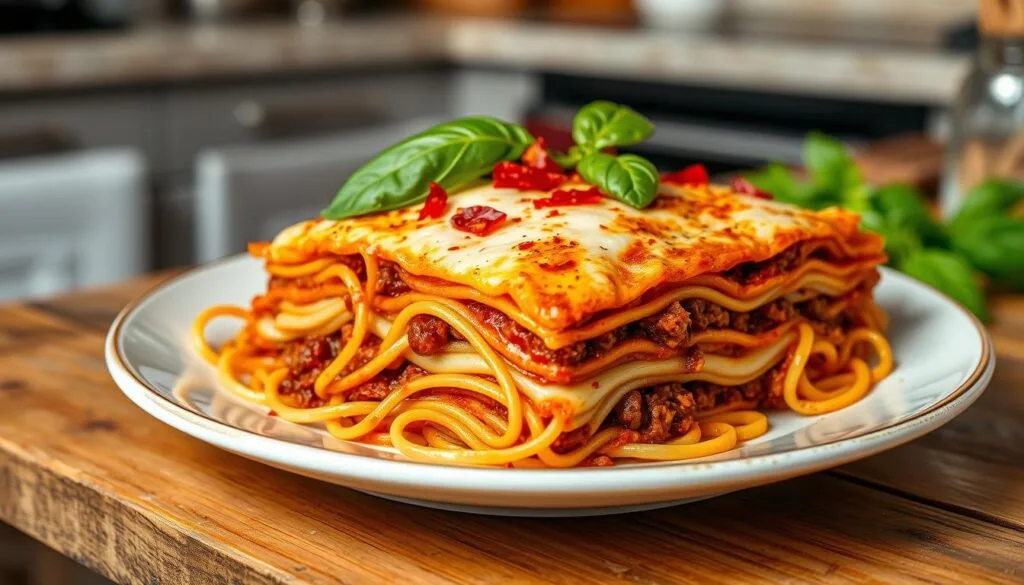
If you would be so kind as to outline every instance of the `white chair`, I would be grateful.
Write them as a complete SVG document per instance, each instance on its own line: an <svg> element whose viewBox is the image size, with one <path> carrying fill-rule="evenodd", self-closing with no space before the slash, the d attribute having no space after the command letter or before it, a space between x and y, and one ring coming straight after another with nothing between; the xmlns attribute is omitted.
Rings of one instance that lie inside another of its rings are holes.
<svg viewBox="0 0 1024 585"><path fill-rule="evenodd" d="M243 251L248 242L271 239L281 229L298 221L314 217L327 206L347 177L378 152L406 137L437 123L435 119L417 119L406 122L350 132L328 138L299 140L207 150L197 157L195 182L196 252L198 261L205 262Z"/></svg>
<svg viewBox="0 0 1024 585"><path fill-rule="evenodd" d="M0 161L0 298L45 296L81 286L102 284L127 278L147 269L149 221L147 210L146 170L142 155L134 150L98 150Z"/></svg>

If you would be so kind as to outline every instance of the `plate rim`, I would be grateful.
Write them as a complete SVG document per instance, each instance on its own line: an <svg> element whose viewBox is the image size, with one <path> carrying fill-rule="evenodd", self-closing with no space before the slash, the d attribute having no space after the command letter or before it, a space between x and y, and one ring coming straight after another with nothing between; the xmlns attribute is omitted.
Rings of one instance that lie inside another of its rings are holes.
<svg viewBox="0 0 1024 585"><path fill-rule="evenodd" d="M105 358L109 372L122 393L145 412L181 432L237 454L294 468L297 464L306 471L391 486L414 486L429 492L429 488L478 493L532 495L577 493L581 488L574 480L586 478L586 490L604 492L623 490L638 494L690 487L710 490L727 488L766 474L774 481L829 468L883 451L922 436L964 410L980 395L991 378L995 367L995 354L991 337L979 319L939 290L886 267L881 268L888 277L931 291L969 320L981 345L981 357L965 380L941 400L906 420L862 435L775 453L714 461L679 461L625 467L548 469L512 469L451 466L371 457L287 441L239 428L183 407L150 386L129 366L120 339L126 319L156 295L186 279L200 276L225 264L251 259L243 253L207 263L168 277L134 298L121 310L108 330L105 342ZM621 479L627 473L631 481L623 483ZM534 503L529 507L542 507L543 503Z"/></svg>

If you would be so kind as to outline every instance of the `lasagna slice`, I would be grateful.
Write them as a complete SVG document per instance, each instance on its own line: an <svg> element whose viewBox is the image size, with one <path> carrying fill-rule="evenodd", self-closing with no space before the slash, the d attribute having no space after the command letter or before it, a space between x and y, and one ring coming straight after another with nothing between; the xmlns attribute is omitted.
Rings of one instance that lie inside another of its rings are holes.
<svg viewBox="0 0 1024 585"><path fill-rule="evenodd" d="M882 332L886 319L871 298L884 257L882 239L859 229L857 215L837 209L803 211L722 186L662 184L653 206L640 210L607 198L581 205L548 206L550 193L479 186L450 195L441 217L421 217L422 205L345 220L311 220L287 228L271 242L250 247L269 271L269 287L246 308L213 307L197 320L200 349L216 364L225 386L292 422L321 423L336 437L393 447L410 459L453 464L558 467L607 464L627 460L681 460L724 452L767 431L766 409L789 409L808 415L830 412L855 402L892 369L892 354ZM201 337L206 321L227 311L248 321L236 339L215 351Z"/></svg>

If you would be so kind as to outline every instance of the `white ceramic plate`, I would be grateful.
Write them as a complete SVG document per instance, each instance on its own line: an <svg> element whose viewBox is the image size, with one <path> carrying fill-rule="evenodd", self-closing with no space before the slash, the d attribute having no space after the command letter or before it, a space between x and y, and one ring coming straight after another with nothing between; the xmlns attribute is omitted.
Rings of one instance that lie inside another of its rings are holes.
<svg viewBox="0 0 1024 585"><path fill-rule="evenodd" d="M266 278L259 260L237 257L195 269L162 285L127 307L113 325L107 338L106 359L113 378L127 396L149 414L183 432L224 449L279 468L378 495L443 508L501 514L538 515L597 514L652 508L690 501L826 469L897 446L937 428L971 405L991 378L994 362L990 339L980 324L964 310L931 288L886 269L876 295L892 319L889 333L898 366L863 400L839 412L810 418L783 411L770 414L771 428L767 434L726 453L708 458L676 463L642 463L612 467L559 470L494 469L451 467L410 462L388 449L335 440L321 429L289 423L217 389L213 369L192 350L190 326L197 313L215 303L245 304L265 286ZM228 339L239 323L220 319L207 330L215 340Z"/></svg>

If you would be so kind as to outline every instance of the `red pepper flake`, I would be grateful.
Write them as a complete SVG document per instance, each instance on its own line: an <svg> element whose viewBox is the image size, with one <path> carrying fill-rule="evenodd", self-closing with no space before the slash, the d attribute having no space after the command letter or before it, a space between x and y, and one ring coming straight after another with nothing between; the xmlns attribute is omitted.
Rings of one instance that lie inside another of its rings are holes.
<svg viewBox="0 0 1024 585"><path fill-rule="evenodd" d="M456 251L460 249L461 249L461 247L456 245L457 246L452 246L446 249L449 251Z"/></svg>
<svg viewBox="0 0 1024 585"><path fill-rule="evenodd" d="M747 179L743 177L735 177L732 181L731 185L733 190L737 193L749 195L759 198L770 200L774 199L773 195L759 189Z"/></svg>
<svg viewBox="0 0 1024 585"><path fill-rule="evenodd" d="M423 207L420 211L418 220L423 220L429 218L440 218L444 213L447 207L447 193L437 182L431 182L428 195Z"/></svg>
<svg viewBox="0 0 1024 585"><path fill-rule="evenodd" d="M549 198L533 199L533 204L536 209L540 209L548 207L594 204L600 202L602 198L600 190L596 187L592 187L588 189L573 189L554 191Z"/></svg>
<svg viewBox="0 0 1024 585"><path fill-rule="evenodd" d="M499 228L505 221L507 217L505 213L488 206L471 206L466 208L458 208L450 221L455 229L481 236L489 235Z"/></svg>
<svg viewBox="0 0 1024 585"><path fill-rule="evenodd" d="M560 174L564 174L562 167L555 162L551 156L549 151L546 147L543 137L538 137L535 142L528 147L522 157L522 161L528 167L542 171Z"/></svg>
<svg viewBox="0 0 1024 585"><path fill-rule="evenodd" d="M493 185L497 188L511 188L523 191L535 190L548 191L559 187L570 179L563 173L546 171L506 161L497 163L493 171Z"/></svg>
<svg viewBox="0 0 1024 585"><path fill-rule="evenodd" d="M600 385L599 381L596 380L592 382L592 388L597 389L601 386Z"/></svg>
<svg viewBox="0 0 1024 585"><path fill-rule="evenodd" d="M683 185L707 185L709 182L709 175L704 165L700 163L688 166L678 171L664 175L661 182Z"/></svg>
<svg viewBox="0 0 1024 585"><path fill-rule="evenodd" d="M517 245L517 248L521 250L528 250L532 248L536 245L536 242L532 241L526 241L528 242L523 242Z"/></svg>
<svg viewBox="0 0 1024 585"><path fill-rule="evenodd" d="M556 209L552 209L547 213L546 217L551 218L556 217L560 215L560 212Z"/></svg>
<svg viewBox="0 0 1024 585"><path fill-rule="evenodd" d="M272 417L276 417L279 416L277 412L273 410L271 410L268 412L268 416Z"/></svg>

